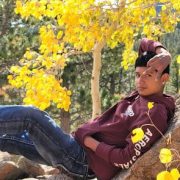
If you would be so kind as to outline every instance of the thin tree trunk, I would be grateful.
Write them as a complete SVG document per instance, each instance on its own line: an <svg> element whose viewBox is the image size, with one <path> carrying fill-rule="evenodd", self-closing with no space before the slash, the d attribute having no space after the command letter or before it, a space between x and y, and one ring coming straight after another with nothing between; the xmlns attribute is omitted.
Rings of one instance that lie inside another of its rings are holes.
<svg viewBox="0 0 180 180"><path fill-rule="evenodd" d="M110 94L113 95L114 95L115 91L115 76L113 72L110 76Z"/></svg>
<svg viewBox="0 0 180 180"><path fill-rule="evenodd" d="M61 128L67 133L71 132L70 131L70 113L65 111L62 109L60 114L61 124Z"/></svg>
<svg viewBox="0 0 180 180"><path fill-rule="evenodd" d="M99 89L100 69L101 71L101 53L103 48L105 44L104 42L100 42L95 44L93 51L93 65L91 81L91 88L92 104L92 118L94 118L101 114L101 101Z"/></svg>
<svg viewBox="0 0 180 180"><path fill-rule="evenodd" d="M60 115L61 127L66 133L70 133L71 127L70 126L71 116L69 111L66 111L63 109L60 110ZM66 87L68 90L69 88L69 81L63 81L63 84L62 85Z"/></svg>

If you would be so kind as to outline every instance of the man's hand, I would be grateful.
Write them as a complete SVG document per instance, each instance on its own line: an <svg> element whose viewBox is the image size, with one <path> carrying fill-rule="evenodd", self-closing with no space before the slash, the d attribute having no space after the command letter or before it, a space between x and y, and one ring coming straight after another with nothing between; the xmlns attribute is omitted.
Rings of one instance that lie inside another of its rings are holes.
<svg viewBox="0 0 180 180"><path fill-rule="evenodd" d="M84 142L85 146L89 148L95 152L97 147L98 146L100 142L90 136L86 136L84 140Z"/></svg>
<svg viewBox="0 0 180 180"><path fill-rule="evenodd" d="M153 57L153 58L148 61L147 66L149 67L146 71L146 73L153 73L155 70L157 73L157 80L162 74L162 73L166 67L170 64L171 60L171 56L169 52L163 48L157 48L156 52L157 54L157 55Z"/></svg>

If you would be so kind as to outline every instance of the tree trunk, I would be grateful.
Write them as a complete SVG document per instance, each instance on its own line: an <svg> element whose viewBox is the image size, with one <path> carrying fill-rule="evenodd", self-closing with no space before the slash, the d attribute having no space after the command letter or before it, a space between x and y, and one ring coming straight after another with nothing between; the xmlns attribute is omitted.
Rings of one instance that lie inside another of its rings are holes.
<svg viewBox="0 0 180 180"><path fill-rule="evenodd" d="M70 133L70 113L65 111L62 109L60 115L61 123L61 127L66 133Z"/></svg>
<svg viewBox="0 0 180 180"><path fill-rule="evenodd" d="M101 114L101 101L99 89L100 69L101 71L101 53L103 48L105 44L104 42L98 42L100 43L96 43L93 50L93 65L91 81L91 88L92 104L92 118L94 118Z"/></svg>
<svg viewBox="0 0 180 180"><path fill-rule="evenodd" d="M113 73L111 74L110 75L110 94L113 95L114 95L115 91L115 74Z"/></svg>

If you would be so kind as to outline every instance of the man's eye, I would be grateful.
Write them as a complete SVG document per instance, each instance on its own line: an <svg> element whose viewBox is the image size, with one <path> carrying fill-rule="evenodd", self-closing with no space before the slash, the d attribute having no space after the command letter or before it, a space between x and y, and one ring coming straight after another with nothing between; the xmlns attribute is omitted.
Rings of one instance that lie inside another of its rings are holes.
<svg viewBox="0 0 180 180"><path fill-rule="evenodd" d="M146 74L147 77L152 77L152 75L150 74Z"/></svg>

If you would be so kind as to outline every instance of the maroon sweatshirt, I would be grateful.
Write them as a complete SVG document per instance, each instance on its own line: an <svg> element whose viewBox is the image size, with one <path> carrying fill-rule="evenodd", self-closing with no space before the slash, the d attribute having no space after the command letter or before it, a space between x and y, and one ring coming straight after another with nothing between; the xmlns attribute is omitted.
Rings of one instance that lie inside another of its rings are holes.
<svg viewBox="0 0 180 180"><path fill-rule="evenodd" d="M145 97L139 96L138 92L134 92L133 94L118 103L109 109L100 116L95 119L94 121L86 123L75 132L75 137L78 142L85 148L87 155L89 166L100 180L109 180L118 172L123 169L127 169L144 153L161 137L160 133L153 127L149 125L143 126L145 134L144 138L140 142L133 144L131 140L132 130L136 128L140 127L144 124L150 124L151 122L147 114L148 110L147 106L148 102L154 102L154 107L150 111L150 116L153 122L158 129L163 133L165 133L168 127L168 122L172 116L174 112L175 106L173 98L164 94L162 97L154 96L156 95ZM100 142L95 152L84 146L84 140L85 136L91 136Z"/></svg>

